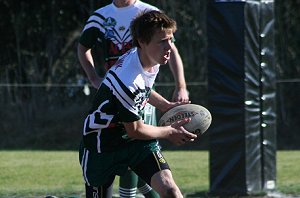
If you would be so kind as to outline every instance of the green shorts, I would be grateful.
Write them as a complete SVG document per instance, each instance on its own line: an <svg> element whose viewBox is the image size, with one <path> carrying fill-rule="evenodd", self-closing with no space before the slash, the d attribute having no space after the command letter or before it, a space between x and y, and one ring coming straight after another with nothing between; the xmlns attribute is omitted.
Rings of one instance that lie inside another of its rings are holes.
<svg viewBox="0 0 300 198"><path fill-rule="evenodd" d="M128 167L133 168L135 167L150 155L154 152L160 151L159 143L155 140L145 141L137 140L133 140L121 149L116 151L110 152L98 153L90 151L85 148L81 144L79 151L79 158L81 165L84 179L87 185L96 187L104 185L109 181L110 181L117 175L123 175L128 169Z"/></svg>

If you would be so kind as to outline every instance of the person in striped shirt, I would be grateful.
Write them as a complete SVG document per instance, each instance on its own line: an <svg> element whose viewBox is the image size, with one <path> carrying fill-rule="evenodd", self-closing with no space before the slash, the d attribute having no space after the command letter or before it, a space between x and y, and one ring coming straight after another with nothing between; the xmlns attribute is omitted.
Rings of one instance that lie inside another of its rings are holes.
<svg viewBox="0 0 300 198"><path fill-rule="evenodd" d="M194 140L198 136L185 130L182 126L187 123L189 119L182 120L175 123L170 126L156 126L145 124L142 118L143 110L148 102L163 112L175 106L188 103L191 101L173 102L169 101L152 89L156 77L159 71L160 66L166 64L170 59L174 39L173 34L176 30L176 22L161 11L153 10L144 12L134 19L130 27L134 47L121 56L118 60L107 72L98 89L90 111L85 120L83 132L83 140L79 152L81 165L86 188L86 197L92 197L97 196L102 198L109 197L109 189L116 175L121 175L126 173L128 166L132 170L156 191L160 197L183 197L173 178L168 164L161 152L157 139L166 139L176 145L181 145Z"/></svg>
<svg viewBox="0 0 300 198"><path fill-rule="evenodd" d="M81 64L87 76L93 87L98 88L103 78L96 72L94 59L102 63L104 58L104 67L106 71L113 65L114 65L118 58L128 50L132 48L132 38L130 34L129 27L131 20L140 12L144 10L159 10L156 7L138 0L113 0L112 3L95 11L89 18L81 34L78 46L78 56ZM175 45L173 45L172 52L170 56L169 65L175 80L175 89L172 98L173 101L188 101L189 99L188 93L186 86L182 61L177 49ZM132 171L128 170L126 174L120 177L120 183L119 192L121 198L131 197L135 197L136 193L137 185L140 192L147 198L158 198L157 194L152 190L150 186L136 176ZM155 108L148 104L145 108L144 119L146 123L156 125L156 119ZM97 67L97 69L102 69L102 67Z"/></svg>

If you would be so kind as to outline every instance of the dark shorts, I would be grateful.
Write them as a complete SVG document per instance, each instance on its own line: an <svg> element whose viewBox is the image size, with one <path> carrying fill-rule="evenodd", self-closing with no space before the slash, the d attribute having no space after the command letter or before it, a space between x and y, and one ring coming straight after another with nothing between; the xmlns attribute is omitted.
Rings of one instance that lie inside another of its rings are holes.
<svg viewBox="0 0 300 198"><path fill-rule="evenodd" d="M80 148L79 157L83 173L84 179L87 185L97 187L105 185L109 182L112 181L115 175L122 175L130 168L145 181L150 185L151 178L154 174L161 170L166 169L170 169L166 161L162 155L160 151L160 147L157 141L145 141L135 140L122 149L111 152L98 153L89 151L82 146Z"/></svg>

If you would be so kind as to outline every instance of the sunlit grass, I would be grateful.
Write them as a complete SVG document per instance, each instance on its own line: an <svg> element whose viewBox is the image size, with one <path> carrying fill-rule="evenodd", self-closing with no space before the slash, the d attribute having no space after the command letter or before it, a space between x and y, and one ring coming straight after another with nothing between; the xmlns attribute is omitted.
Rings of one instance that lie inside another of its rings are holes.
<svg viewBox="0 0 300 198"><path fill-rule="evenodd" d="M278 190L283 193L286 194L291 194L300 195L300 151L280 151L278 152L277 153L277 178Z"/></svg>
<svg viewBox="0 0 300 198"><path fill-rule="evenodd" d="M7 198L16 197L29 198L44 197L49 194L61 197L83 197L84 193L84 189L78 157L77 151L0 151L0 197ZM175 180L184 193L207 192L209 188L209 166L208 151L163 151L164 155L171 167ZM285 194L295 194L300 195L300 151L279 151L277 154L277 190ZM114 186L114 191L117 191L118 177Z"/></svg>
<svg viewBox="0 0 300 198"><path fill-rule="evenodd" d="M50 194L77 194L83 192L83 184L81 176L81 172L77 156L77 152L57 152L53 151L49 152L43 151L2 151L0 154L0 162L1 160L0 169L0 197L6 196L9 197L13 196L20 197L35 197Z"/></svg>
<svg viewBox="0 0 300 198"><path fill-rule="evenodd" d="M170 166L173 173L173 177L183 192L188 192L207 191L209 187L208 168L208 151L169 151L163 153L168 162Z"/></svg>

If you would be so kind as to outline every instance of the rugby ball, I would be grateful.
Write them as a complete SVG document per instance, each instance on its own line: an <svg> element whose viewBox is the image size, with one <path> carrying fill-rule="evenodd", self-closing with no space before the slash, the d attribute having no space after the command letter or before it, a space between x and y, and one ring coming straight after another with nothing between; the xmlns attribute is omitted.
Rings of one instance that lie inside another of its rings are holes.
<svg viewBox="0 0 300 198"><path fill-rule="evenodd" d="M212 121L212 117L210 112L204 107L200 105L192 104L183 104L185 105L180 105L173 108L167 111L160 119L158 125L161 126L166 126L170 125L179 120L181 120L185 118L191 118L190 122L189 122L182 126L188 131L193 133L197 135L202 135L209 127Z"/></svg>

